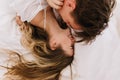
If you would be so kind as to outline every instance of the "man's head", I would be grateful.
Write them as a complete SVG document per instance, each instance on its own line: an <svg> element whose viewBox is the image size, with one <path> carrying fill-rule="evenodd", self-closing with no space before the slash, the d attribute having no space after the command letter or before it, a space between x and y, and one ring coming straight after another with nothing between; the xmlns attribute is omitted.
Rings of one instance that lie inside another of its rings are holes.
<svg viewBox="0 0 120 80"><path fill-rule="evenodd" d="M60 9L59 12L64 21L67 25L71 27L75 30L82 30L82 32L76 32L77 36L81 38L80 42L81 41L89 42L94 39L95 39L96 36L100 34L103 29L105 29L108 24L109 19L113 6L115 2L115 0L65 0L64 3L63 8Z"/></svg>

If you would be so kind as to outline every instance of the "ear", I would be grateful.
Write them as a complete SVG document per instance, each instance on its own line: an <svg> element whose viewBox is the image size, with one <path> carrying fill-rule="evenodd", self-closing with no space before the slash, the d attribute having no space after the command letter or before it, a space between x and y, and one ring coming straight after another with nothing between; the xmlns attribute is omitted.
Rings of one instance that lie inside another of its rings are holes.
<svg viewBox="0 0 120 80"><path fill-rule="evenodd" d="M76 6L76 4L75 0L66 0L66 7L67 5L70 9L74 10Z"/></svg>
<svg viewBox="0 0 120 80"><path fill-rule="evenodd" d="M50 46L51 50L55 50L57 47L57 45L56 40L55 42L54 40L50 42Z"/></svg>

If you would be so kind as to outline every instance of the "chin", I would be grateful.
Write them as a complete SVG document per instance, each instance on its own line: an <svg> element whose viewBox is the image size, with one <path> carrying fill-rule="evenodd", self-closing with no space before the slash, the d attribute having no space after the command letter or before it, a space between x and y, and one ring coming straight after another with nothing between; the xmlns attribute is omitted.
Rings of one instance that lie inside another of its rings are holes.
<svg viewBox="0 0 120 80"><path fill-rule="evenodd" d="M66 55L70 57L72 57L74 54L74 52L72 51L67 54Z"/></svg>

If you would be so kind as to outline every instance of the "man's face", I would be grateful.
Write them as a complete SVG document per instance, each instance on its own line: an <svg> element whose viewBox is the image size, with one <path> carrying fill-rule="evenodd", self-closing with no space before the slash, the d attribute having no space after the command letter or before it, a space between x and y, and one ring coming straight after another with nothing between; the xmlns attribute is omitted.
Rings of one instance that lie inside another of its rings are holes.
<svg viewBox="0 0 120 80"><path fill-rule="evenodd" d="M71 13L75 8L75 2L70 2L74 0L65 0L64 3L63 7L59 10L59 13L62 18L66 24L75 30L81 30L81 29L80 25L77 24L74 18L71 14Z"/></svg>

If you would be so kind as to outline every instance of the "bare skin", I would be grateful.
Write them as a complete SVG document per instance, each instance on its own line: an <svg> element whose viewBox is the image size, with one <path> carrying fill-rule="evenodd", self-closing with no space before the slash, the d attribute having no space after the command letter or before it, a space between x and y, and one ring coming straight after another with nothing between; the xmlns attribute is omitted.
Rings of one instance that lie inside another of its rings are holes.
<svg viewBox="0 0 120 80"><path fill-rule="evenodd" d="M58 47L60 47L65 51L66 55L71 56L73 56L74 52L73 46L75 41L71 34L70 30L69 28L64 30L60 28L54 16L54 14L50 7L47 8L46 21L46 29L45 29L47 33L48 33L50 38L49 41L50 46L52 50L54 50ZM42 28L44 28L44 16L42 16L44 13L44 11L40 11L31 22L32 24ZM17 22L19 25L22 23L20 19L18 17Z"/></svg>

